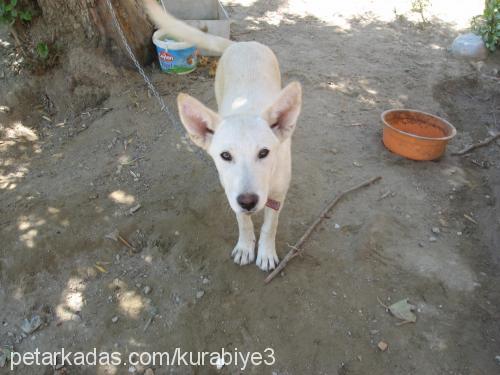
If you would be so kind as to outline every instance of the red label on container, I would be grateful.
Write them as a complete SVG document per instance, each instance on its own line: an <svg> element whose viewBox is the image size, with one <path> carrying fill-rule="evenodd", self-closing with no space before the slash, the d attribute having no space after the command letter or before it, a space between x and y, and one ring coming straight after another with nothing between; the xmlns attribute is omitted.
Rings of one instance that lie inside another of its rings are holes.
<svg viewBox="0 0 500 375"><path fill-rule="evenodd" d="M175 59L174 58L172 55L165 51L162 51L161 53L160 51L159 58L162 60L166 62L171 62Z"/></svg>

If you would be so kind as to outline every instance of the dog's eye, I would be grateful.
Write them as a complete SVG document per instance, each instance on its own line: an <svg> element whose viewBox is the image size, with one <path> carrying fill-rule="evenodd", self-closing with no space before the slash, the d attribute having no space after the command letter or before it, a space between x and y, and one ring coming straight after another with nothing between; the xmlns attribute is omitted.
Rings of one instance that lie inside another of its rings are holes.
<svg viewBox="0 0 500 375"><path fill-rule="evenodd" d="M231 161L232 159L232 157L230 153L226 151L220 154L221 158L225 160L226 161Z"/></svg>
<svg viewBox="0 0 500 375"><path fill-rule="evenodd" d="M269 150L265 148L263 149L261 149L258 154L258 158L261 159L262 159L268 156L269 152Z"/></svg>

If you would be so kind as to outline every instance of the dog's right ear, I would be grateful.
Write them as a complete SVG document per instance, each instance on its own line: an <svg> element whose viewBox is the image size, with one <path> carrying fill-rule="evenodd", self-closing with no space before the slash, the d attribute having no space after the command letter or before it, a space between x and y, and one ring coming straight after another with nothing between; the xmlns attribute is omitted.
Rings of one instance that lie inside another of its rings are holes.
<svg viewBox="0 0 500 375"><path fill-rule="evenodd" d="M216 129L220 121L218 114L208 108L194 98L186 94L182 93L178 95L177 101L180 118L192 141L198 146L206 150L209 147L212 136Z"/></svg>

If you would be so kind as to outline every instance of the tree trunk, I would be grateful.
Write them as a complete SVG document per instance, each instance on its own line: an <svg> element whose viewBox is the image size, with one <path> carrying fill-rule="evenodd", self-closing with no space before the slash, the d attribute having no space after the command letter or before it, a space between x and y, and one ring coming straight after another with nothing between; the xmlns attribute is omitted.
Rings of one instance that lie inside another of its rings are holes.
<svg viewBox="0 0 500 375"><path fill-rule="evenodd" d="M131 63L120 36L117 31L107 4L105 0L36 0L48 32L55 40L69 47L91 43L105 48L110 54L114 62L119 65L131 66ZM151 39L154 28L147 18L142 6L142 0L110 0L125 36L133 52L141 64L149 63L154 55L154 51Z"/></svg>

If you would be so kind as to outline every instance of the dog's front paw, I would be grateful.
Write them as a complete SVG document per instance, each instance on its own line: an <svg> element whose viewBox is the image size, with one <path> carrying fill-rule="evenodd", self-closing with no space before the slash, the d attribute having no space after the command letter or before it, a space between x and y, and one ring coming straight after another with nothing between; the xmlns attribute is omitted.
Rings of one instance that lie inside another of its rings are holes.
<svg viewBox="0 0 500 375"><path fill-rule="evenodd" d="M254 262L255 256L255 239L250 241L239 241L233 250L231 255L235 263L243 266Z"/></svg>
<svg viewBox="0 0 500 375"><path fill-rule="evenodd" d="M275 246L267 245L259 243L258 253L257 258L256 265L262 270L267 272L275 269L279 262L278 257L276 253Z"/></svg>

